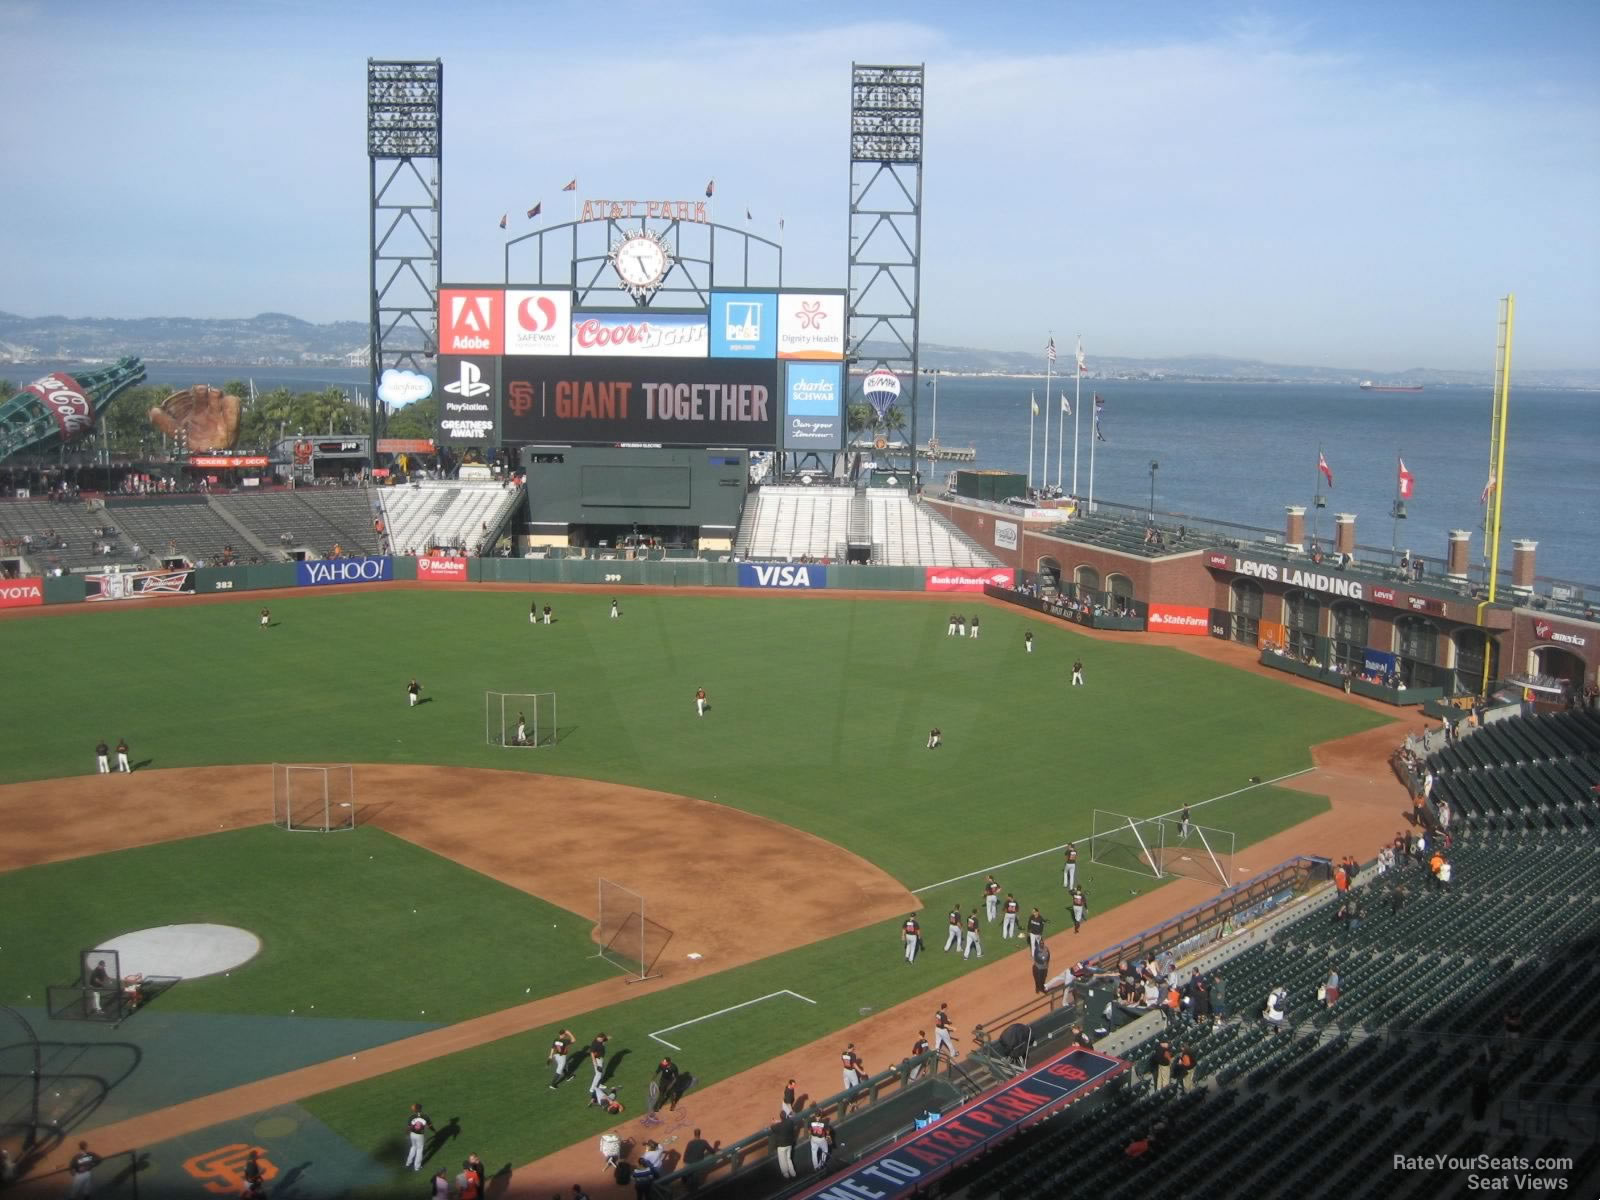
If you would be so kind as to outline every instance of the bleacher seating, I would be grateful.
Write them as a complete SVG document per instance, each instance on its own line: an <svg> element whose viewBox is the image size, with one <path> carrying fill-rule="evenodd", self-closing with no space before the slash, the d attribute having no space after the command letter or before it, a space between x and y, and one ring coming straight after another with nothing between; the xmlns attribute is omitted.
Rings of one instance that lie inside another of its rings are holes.
<svg viewBox="0 0 1600 1200"><path fill-rule="evenodd" d="M1215 1200L1242 1195L1274 1198L1468 1195L1465 1179L1392 1171L1392 1153L1575 1156L1567 1194L1593 1194L1600 1144L1593 1141L1591 1080L1600 1058L1593 1031L1600 1018L1596 948L1600 946L1600 843L1582 833L1484 831L1450 848L1454 877L1448 888L1434 887L1423 864L1406 862L1357 891L1367 902L1360 928L1348 930L1325 904L1224 965L1233 1018L1219 1028L1178 1025L1170 1041L1193 1048L1201 1067L1196 1091L1154 1090L1148 1043L1131 1053L1135 1074L1099 1098L1072 1107L947 1179L945 1195L1016 1200L1049 1195L1123 1195L1163 1189L1154 1181L1181 1179L1183 1194ZM1257 1017L1268 991L1281 985L1289 991L1289 1030L1270 1032ZM1545 717L1531 742L1576 748L1584 722L1569 715L1558 732ZM1478 1121L1470 1107L1475 1077L1502 1107ZM1340 973L1341 998L1331 1010L1314 998L1331 969ZM1514 1004L1525 1014L1524 1039L1504 1038L1501 1017ZM1536 1123L1518 1128L1522 1089L1530 1089L1540 1106ZM1157 1128L1150 1154L1130 1160L1123 1148ZM1510 754L1517 732L1489 743ZM1395 905L1392 889L1402 882L1410 892ZM1561 1140L1582 1130L1582 1143Z"/></svg>
<svg viewBox="0 0 1600 1200"><path fill-rule="evenodd" d="M1081 514L1066 524L1050 528L1049 533L1077 543L1099 546L1125 553L1149 557L1157 557L1197 550L1209 543L1196 532L1179 525L1154 524L1126 516L1097 512ZM1149 536L1151 528L1158 532L1159 538Z"/></svg>
<svg viewBox="0 0 1600 1200"><path fill-rule="evenodd" d="M499 482L455 481L428 481L379 491L391 548L398 554L425 553L432 547L465 547L468 553L478 553L486 539L499 531L508 515L524 494L521 488L508 487Z"/></svg>
<svg viewBox="0 0 1600 1200"><path fill-rule="evenodd" d="M115 515L93 510L81 501L55 501L34 499L0 502L0 540L23 542L27 535L33 535L33 548L21 547L18 551L36 573L43 574L58 566L64 571L94 571L112 565L140 563L143 556L132 552L133 538L125 537ZM66 543L65 549L52 548L46 544L52 530L58 539ZM95 529L108 526L119 531L113 535L96 534ZM97 547L111 545L112 553L107 555Z"/></svg>
<svg viewBox="0 0 1600 1200"><path fill-rule="evenodd" d="M214 512L203 495L120 500L108 497L106 516L129 540L139 542L151 554L163 557L173 551L196 564L216 565L221 562L225 547L232 546L240 561L248 559L252 550L239 532Z"/></svg>
<svg viewBox="0 0 1600 1200"><path fill-rule="evenodd" d="M766 486L750 494L746 502L747 511L754 509L748 540L735 546L738 553L749 559L791 561L806 557L819 559L835 557L847 540L853 488L825 486Z"/></svg>
<svg viewBox="0 0 1600 1200"><path fill-rule="evenodd" d="M238 521L261 545L276 556L293 549L303 549L315 556L324 556L336 544L347 554L378 554L380 539L373 526L372 495L364 488L339 487L229 494L211 497L213 505Z"/></svg>
<svg viewBox="0 0 1600 1200"><path fill-rule="evenodd" d="M1580 709L1562 713L1519 716L1488 723L1428 756L1427 765L1437 775L1432 799L1448 801L1455 816L1470 824L1502 828L1595 830L1600 827L1600 794L1593 789L1600 783L1600 717Z"/></svg>
<svg viewBox="0 0 1600 1200"><path fill-rule="evenodd" d="M874 561L890 565L960 566L986 567L999 565L999 561L936 512L912 502L906 492L890 489L873 489L866 494L871 516L872 541L875 548Z"/></svg>

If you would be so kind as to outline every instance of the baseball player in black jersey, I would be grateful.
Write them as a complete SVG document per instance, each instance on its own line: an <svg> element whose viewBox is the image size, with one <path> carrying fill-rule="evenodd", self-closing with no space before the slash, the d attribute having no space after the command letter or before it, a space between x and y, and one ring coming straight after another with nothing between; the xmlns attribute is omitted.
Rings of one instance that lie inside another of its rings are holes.
<svg viewBox="0 0 1600 1200"><path fill-rule="evenodd" d="M412 678L407 687L407 691L409 699L408 706L413 707L419 703L422 687L416 678Z"/></svg>
<svg viewBox="0 0 1600 1200"><path fill-rule="evenodd" d="M902 926L902 933L904 944L905 961L909 964L914 963L915 958L921 947L920 925L913 913L908 915Z"/></svg>
<svg viewBox="0 0 1600 1200"><path fill-rule="evenodd" d="M925 1031L919 1030L919 1035L911 1050L910 1059L915 1060L927 1053L930 1048ZM919 1078L923 1070L923 1064L914 1061L907 1077L908 1082L914 1081Z"/></svg>
<svg viewBox="0 0 1600 1200"><path fill-rule="evenodd" d="M984 957L980 937L980 922L977 909L973 908L966 921L966 931L962 956L964 960L975 952L979 958Z"/></svg>
<svg viewBox="0 0 1600 1200"><path fill-rule="evenodd" d="M420 1171L422 1167L425 1141L424 1133L434 1128L419 1103L413 1103L406 1124L406 1129L409 1146L405 1166L415 1171Z"/></svg>
<svg viewBox="0 0 1600 1200"><path fill-rule="evenodd" d="M548 1090L555 1090L570 1074L568 1063L570 1052L576 1041L575 1036L570 1030L562 1029L553 1040L547 1056L547 1064L553 1065L554 1073Z"/></svg>
<svg viewBox="0 0 1600 1200"><path fill-rule="evenodd" d="M590 1090L589 1105L604 1105L606 1101L602 1091L606 1065L606 1046L609 1039L607 1034L600 1032L589 1045L589 1052L593 1075Z"/></svg>
<svg viewBox="0 0 1600 1200"><path fill-rule="evenodd" d="M1009 940L1019 936L1017 928L1018 924L1019 906L1012 893L1007 893L1003 906L1002 939Z"/></svg>
<svg viewBox="0 0 1600 1200"><path fill-rule="evenodd" d="M947 952L953 949L960 951L962 942L963 914L958 904L950 910L948 917L948 927L947 938L943 948Z"/></svg>
<svg viewBox="0 0 1600 1200"><path fill-rule="evenodd" d="M995 918L1001 889L993 874L988 874L983 889L984 906L987 920L992 923Z"/></svg>
<svg viewBox="0 0 1600 1200"><path fill-rule="evenodd" d="M1030 943L1030 951L1036 949L1043 936L1045 921L1039 909L1034 907L1027 923L1027 931Z"/></svg>
<svg viewBox="0 0 1600 1200"><path fill-rule="evenodd" d="M935 1048L948 1054L953 1061L958 1055L953 1043L954 1027L948 1012L947 1002L941 1002L934 1018L935 1028Z"/></svg>
<svg viewBox="0 0 1600 1200"><path fill-rule="evenodd" d="M670 1111L675 1109L679 1096L679 1091L684 1079L681 1070L670 1057L664 1057L657 1065L655 1072L656 1093L651 1112L658 1111L662 1103L667 1103Z"/></svg>
<svg viewBox="0 0 1600 1200"><path fill-rule="evenodd" d="M811 1148L813 1170L820 1170L826 1162L831 1149L834 1135L833 1128L820 1109L814 1111L807 1127Z"/></svg>

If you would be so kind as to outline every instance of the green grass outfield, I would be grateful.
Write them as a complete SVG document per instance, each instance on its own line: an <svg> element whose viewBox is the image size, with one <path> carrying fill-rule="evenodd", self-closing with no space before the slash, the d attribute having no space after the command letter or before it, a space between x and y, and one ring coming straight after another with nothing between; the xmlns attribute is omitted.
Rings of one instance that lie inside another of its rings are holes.
<svg viewBox="0 0 1600 1200"><path fill-rule="evenodd" d="M253 961L231 972L188 981L158 999L162 1011L398 1020L448 1024L614 976L615 970L593 956L589 921L375 828L330 835L289 835L268 825L99 855L90 862L67 860L0 874L0 912L7 914L0 1004L43 1005L45 983L72 983L76 952L132 930L174 923L207 922L239 926L260 936L263 948ZM516 936L490 946L494 930L516 930Z"/></svg>
<svg viewBox="0 0 1600 1200"><path fill-rule="evenodd" d="M800 827L855 851L916 890L1088 834L1094 807L1147 816L1309 767L1308 745L1382 724L1383 718L1355 705L1209 662L1158 642L1115 644L985 605L981 641L945 637L949 604L886 598L620 595L624 618L607 620L609 593L455 592L446 589L269 596L276 628L258 629L260 598L188 608L116 609L0 624L0 647L9 662L38 662L37 700L10 713L3 781L35 779L90 770L95 738L127 736L137 758L165 767L241 762L423 762L573 774L708 798ZM690 1027L683 1063L709 1083L959 975L961 963L938 953L944 907L978 903L981 875L924 892L927 958L905 968L893 927L858 931L602 1011L562 1019L584 1036L604 1026L630 1054L618 1076L633 1110L660 1049L647 1033L786 987L818 1001L813 1007L784 998ZM420 1095L436 1116L461 1115L469 1140L489 1161L524 1161L600 1131L575 1086L548 1093L542 1067L546 1030L322 1095L307 1106L357 1145L378 1150L392 1142L395 1108ZM505 990L492 966L502 924L463 904L419 936L392 897L361 916L361 936L328 970L364 974L366 946L389 943L423 963L449 945L476 961L486 988ZM483 690L557 691L563 737L556 748L516 751L484 746ZM1325 800L1262 787L1196 812L1199 821L1237 832L1240 864L1259 869L1244 848L1327 807ZM1047 854L996 872L1025 908L1040 903L1057 931L1064 921L1058 855ZM1082 870L1093 913L1150 886L1136 876L1086 864ZM52 881L18 898L23 910L47 915L86 863L4 875ZM115 897L125 925L198 918L136 889ZM305 883L305 903L337 912L351 877L328 871ZM587 963L587 946L549 955L552 980ZM525 615L530 597L553 604L557 624L530 628ZM432 702L408 710L403 687L415 674ZM1068 687L1072 659L1084 659L1088 687ZM196 888L192 907L218 912L222 901ZM708 689L712 713L694 717L695 687ZM931 725L943 728L944 749L923 748ZM1035 631L1036 653L1023 653L1023 630ZM1015 955L1021 988L1029 977L1022 954ZM365 1015L387 1015L375 998Z"/></svg>
<svg viewBox="0 0 1600 1200"><path fill-rule="evenodd" d="M1109 644L986 605L981 641L945 637L946 606L911 600L621 595L624 618L610 622L605 592L548 595L559 621L548 627L527 624L528 592L465 593L414 590L332 596L272 594L274 629L257 627L259 602L82 613L0 624L5 661L39 663L38 701L12 711L0 781L88 772L95 739L127 736L137 759L162 767L244 762L426 762L570 773L712 799L803 828L864 856L913 888L1065 840L1098 807L1146 815L1310 766L1307 745L1370 727L1383 719L1357 706L1215 664L1158 644ZM512 751L484 745L484 690L557 692L563 736L557 748ZM414 674L432 701L408 710L403 687ZM1066 669L1075 656L1085 660L1087 687L1069 688ZM708 689L712 713L694 717L695 687ZM932 725L944 730L944 749L924 749ZM1023 653L1023 629L1035 630L1037 652Z"/></svg>

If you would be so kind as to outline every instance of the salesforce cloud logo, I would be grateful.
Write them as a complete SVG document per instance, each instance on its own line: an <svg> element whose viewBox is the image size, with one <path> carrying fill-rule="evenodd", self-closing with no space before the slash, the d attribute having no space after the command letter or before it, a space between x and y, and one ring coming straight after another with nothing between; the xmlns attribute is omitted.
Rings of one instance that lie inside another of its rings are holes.
<svg viewBox="0 0 1600 1200"><path fill-rule="evenodd" d="M384 403L394 406L404 406L426 398L433 393L433 383L430 378L415 371L392 369L382 371L378 388L378 396Z"/></svg>

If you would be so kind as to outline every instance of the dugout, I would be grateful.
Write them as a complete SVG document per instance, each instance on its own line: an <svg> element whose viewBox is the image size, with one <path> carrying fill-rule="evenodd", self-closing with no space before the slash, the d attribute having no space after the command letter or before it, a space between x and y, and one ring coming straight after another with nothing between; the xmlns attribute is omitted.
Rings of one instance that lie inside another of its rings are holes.
<svg viewBox="0 0 1600 1200"><path fill-rule="evenodd" d="M526 480L526 525L531 546L574 547L613 551L668 549L730 551L743 509L748 483L748 451L742 448L556 447L525 447L520 456Z"/></svg>

